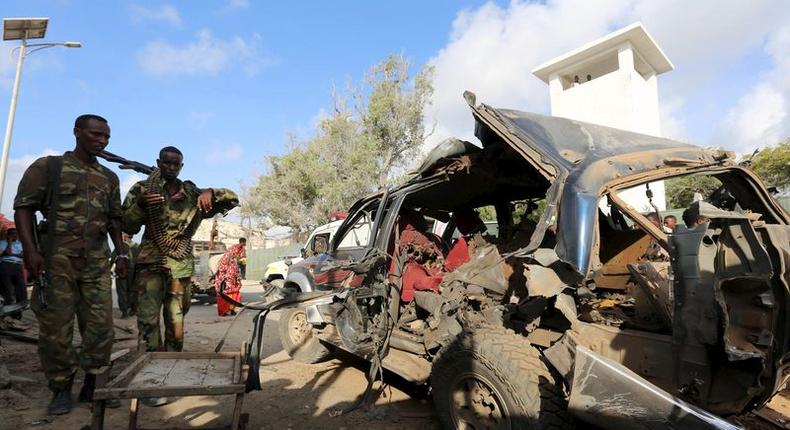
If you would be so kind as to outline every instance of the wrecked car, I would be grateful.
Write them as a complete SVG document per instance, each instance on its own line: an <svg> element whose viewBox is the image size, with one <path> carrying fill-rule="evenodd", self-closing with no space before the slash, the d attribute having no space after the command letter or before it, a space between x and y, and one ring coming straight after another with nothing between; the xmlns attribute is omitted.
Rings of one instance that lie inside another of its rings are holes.
<svg viewBox="0 0 790 430"><path fill-rule="evenodd" d="M327 251L291 266L284 288L300 292L337 291L334 303L284 311L280 318L280 336L285 350L295 359L312 364L329 358L336 347L352 353L418 384L429 384L438 416L446 428L574 428L577 419L606 428L738 428L721 418L759 408L786 384L789 375L790 218L751 171L735 163L731 153L581 122L477 104L473 93L465 93L482 147L458 140L447 140L430 154L412 180L356 202ZM665 233L627 200L629 193L642 193L651 201L650 183L687 175L713 176L722 186L696 206L701 225ZM484 233L473 209L493 206L498 226L496 236ZM433 220L448 224L440 236L425 226Z"/></svg>

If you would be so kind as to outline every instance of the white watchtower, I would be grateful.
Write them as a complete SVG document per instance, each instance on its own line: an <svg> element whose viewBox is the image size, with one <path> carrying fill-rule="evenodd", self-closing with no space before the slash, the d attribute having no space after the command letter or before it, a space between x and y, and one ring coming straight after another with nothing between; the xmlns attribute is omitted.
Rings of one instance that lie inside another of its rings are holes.
<svg viewBox="0 0 790 430"><path fill-rule="evenodd" d="M656 136L661 136L657 82L657 75L673 70L674 66L639 21L547 62L532 70L533 74L549 85L552 115L578 120ZM663 183L650 184L654 194L654 201L661 210L666 209ZM641 210L648 210L647 202L643 192L641 196L634 196L640 203L628 198Z"/></svg>

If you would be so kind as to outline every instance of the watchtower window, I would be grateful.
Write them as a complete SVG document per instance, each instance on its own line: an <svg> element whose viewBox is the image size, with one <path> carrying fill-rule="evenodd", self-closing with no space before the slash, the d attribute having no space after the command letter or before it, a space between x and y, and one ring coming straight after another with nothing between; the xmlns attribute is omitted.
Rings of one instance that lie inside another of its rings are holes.
<svg viewBox="0 0 790 430"><path fill-rule="evenodd" d="M619 67L618 60L617 50L611 50L582 63L576 65L570 70L561 74L561 80L564 90L579 86L613 72L617 71Z"/></svg>

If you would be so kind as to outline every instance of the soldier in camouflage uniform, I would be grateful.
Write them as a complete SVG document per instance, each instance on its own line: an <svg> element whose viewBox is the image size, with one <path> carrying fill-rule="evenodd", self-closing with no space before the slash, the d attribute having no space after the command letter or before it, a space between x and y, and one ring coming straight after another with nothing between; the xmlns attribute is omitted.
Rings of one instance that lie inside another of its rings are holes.
<svg viewBox="0 0 790 430"><path fill-rule="evenodd" d="M112 313L109 249L107 238L109 232L115 248L125 249L121 238L121 208L118 176L97 162L96 155L107 146L111 134L106 120L96 115L81 115L75 122L73 132L76 139L76 147L62 156L38 158L24 173L14 202L15 220L24 249L24 259L31 276L45 276L48 282L43 292L34 289L32 307L40 324L38 350L41 364L54 396L48 407L49 414L65 414L71 410L71 387L78 363L85 372L85 382L80 393L80 401L92 401L96 372L102 367L108 365L114 336ZM34 241L34 214L40 210L47 219L49 236L41 241L43 254L37 250ZM82 340L79 357L72 344L73 322L76 313ZM116 272L124 276L127 268L124 251L116 259Z"/></svg>
<svg viewBox="0 0 790 430"><path fill-rule="evenodd" d="M198 221L212 216L238 205L238 198L232 191L225 189L199 189L192 181L179 181L178 176L183 165L183 155L176 147L166 147L161 150L157 162L161 178L156 186L161 189L161 193L146 192L154 176L132 186L123 203L123 228L126 233L135 234L146 224L136 263L135 287L138 294L138 325L140 340L148 351L164 350L171 351L181 351L183 347L184 317L189 310L192 276L194 263L190 245L187 255L176 257L163 253L155 238L152 223L159 223L166 238L191 242L191 236L195 232L188 227L196 216ZM160 327L160 312L163 316L165 336L162 342ZM161 211L156 212L147 210L156 205L162 205Z"/></svg>
<svg viewBox="0 0 790 430"><path fill-rule="evenodd" d="M118 306L122 313L121 318L124 319L137 314L137 294L134 288L135 259L139 251L139 245L133 241L130 235L123 233L123 239L128 257L128 263L127 276L121 277L116 274L115 284L117 297ZM118 254L118 250L114 249L110 258L111 262L115 261Z"/></svg>

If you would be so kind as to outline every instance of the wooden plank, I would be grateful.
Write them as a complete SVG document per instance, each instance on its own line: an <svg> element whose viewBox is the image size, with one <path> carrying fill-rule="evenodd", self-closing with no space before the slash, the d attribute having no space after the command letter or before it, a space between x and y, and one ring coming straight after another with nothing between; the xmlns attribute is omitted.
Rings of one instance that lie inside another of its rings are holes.
<svg viewBox="0 0 790 430"><path fill-rule="evenodd" d="M94 398L98 400L107 399L141 398L150 397L176 397L199 396L203 395L208 396L236 394L245 392L245 385L241 384L231 384L233 385L213 386L177 386L167 387L163 386L143 388L128 388L124 387L120 388L97 389L94 393Z"/></svg>
<svg viewBox="0 0 790 430"><path fill-rule="evenodd" d="M241 361L241 356L237 357L235 357L233 361L233 373L232 382L235 384L241 383L241 369L242 365Z"/></svg>
<svg viewBox="0 0 790 430"><path fill-rule="evenodd" d="M38 335L34 336L29 334L7 330L0 330L0 335L6 336L14 339L26 342L33 343L38 343Z"/></svg>
<svg viewBox="0 0 790 430"><path fill-rule="evenodd" d="M91 428L91 430L103 430L104 428L105 402L102 400L98 400L93 402Z"/></svg>
<svg viewBox="0 0 790 430"><path fill-rule="evenodd" d="M211 358L207 359L151 359L126 386L133 388L139 388L155 386L180 386L221 385L233 384L233 373L234 359L223 358L219 359Z"/></svg>
<svg viewBox="0 0 790 430"><path fill-rule="evenodd" d="M108 388L116 387L125 384L134 377L138 370L144 366L146 362L150 359L150 353L143 353L130 365L125 369L114 379L107 385L107 389Z"/></svg>
<svg viewBox="0 0 790 430"><path fill-rule="evenodd" d="M242 394L237 394L236 396L232 418L231 429L236 430L240 429L241 415L243 407L243 403L244 395Z"/></svg>
<svg viewBox="0 0 790 430"><path fill-rule="evenodd" d="M239 382L235 375L236 362L237 358L229 359L221 358L223 359L214 359L210 361L209 366L204 374L203 380L200 385L223 385L238 384Z"/></svg>
<svg viewBox="0 0 790 430"><path fill-rule="evenodd" d="M177 359L171 369L162 381L162 386L199 386L211 363L211 359L195 359L191 360L183 359Z"/></svg>
<svg viewBox="0 0 790 430"><path fill-rule="evenodd" d="M235 357L229 358L194 358L190 359L178 358L169 358L165 359L152 357L137 373L126 386L133 388L139 388L155 386L180 386L221 385L233 384Z"/></svg>
<svg viewBox="0 0 790 430"><path fill-rule="evenodd" d="M227 358L229 359L238 356L239 354L235 352L151 352L150 354L153 359L199 359L222 358Z"/></svg>
<svg viewBox="0 0 790 430"><path fill-rule="evenodd" d="M96 372L96 387L100 388L104 388L110 375L110 370L114 362L129 353L130 349L126 348L112 353L110 357L110 365L100 367Z"/></svg>
<svg viewBox="0 0 790 430"><path fill-rule="evenodd" d="M132 397L130 405L130 412L128 430L137 430L137 423L139 404L139 399Z"/></svg>
<svg viewBox="0 0 790 430"><path fill-rule="evenodd" d="M149 428L137 427L136 430L230 430L231 428L229 424L224 426L214 427L200 427L196 428L188 427L161 427Z"/></svg>
<svg viewBox="0 0 790 430"><path fill-rule="evenodd" d="M151 358L137 373L127 384L128 387L155 387L164 385L164 381L169 373L170 373L179 360L177 359L159 359Z"/></svg>
<svg viewBox="0 0 790 430"><path fill-rule="evenodd" d="M110 359L110 363L112 363L130 353L132 351L128 348L125 348L111 353Z"/></svg>

